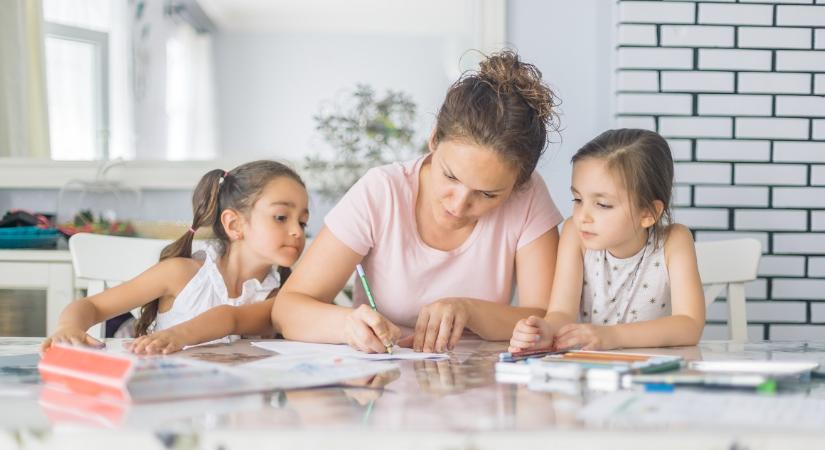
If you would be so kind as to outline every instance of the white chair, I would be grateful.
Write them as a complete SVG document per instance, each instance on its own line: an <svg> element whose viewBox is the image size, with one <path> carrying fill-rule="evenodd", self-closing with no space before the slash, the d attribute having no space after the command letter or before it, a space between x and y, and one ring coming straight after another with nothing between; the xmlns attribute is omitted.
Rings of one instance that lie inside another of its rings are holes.
<svg viewBox="0 0 825 450"><path fill-rule="evenodd" d="M83 233L79 233L72 236L69 241L69 247L76 279L88 282L87 296L94 295L138 275L159 261L159 257L163 248L172 241L167 240L125 237ZM103 327L99 324L90 328L89 333L93 336L103 337Z"/></svg>
<svg viewBox="0 0 825 450"><path fill-rule="evenodd" d="M729 338L736 342L746 342L747 336L746 301L744 283L756 279L761 252L761 243L755 239L748 238L721 241L695 242L698 267L704 290L706 308L726 289L729 316L728 323Z"/></svg>

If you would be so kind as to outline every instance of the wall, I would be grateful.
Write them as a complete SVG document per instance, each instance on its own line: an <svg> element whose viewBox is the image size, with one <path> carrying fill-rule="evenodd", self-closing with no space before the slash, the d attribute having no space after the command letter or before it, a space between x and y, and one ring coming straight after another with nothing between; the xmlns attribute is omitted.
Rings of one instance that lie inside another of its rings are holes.
<svg viewBox="0 0 825 450"><path fill-rule="evenodd" d="M764 253L759 270L759 279L746 287L749 337L769 339L825 339L825 236L825 63L825 0L778 1L757 0L745 2L619 1L617 104L620 125L654 129L669 139L676 161L676 220L690 226L698 241L748 236L761 240ZM725 320L725 305L717 302L709 312L709 322ZM710 325L707 333L719 334L722 327Z"/></svg>

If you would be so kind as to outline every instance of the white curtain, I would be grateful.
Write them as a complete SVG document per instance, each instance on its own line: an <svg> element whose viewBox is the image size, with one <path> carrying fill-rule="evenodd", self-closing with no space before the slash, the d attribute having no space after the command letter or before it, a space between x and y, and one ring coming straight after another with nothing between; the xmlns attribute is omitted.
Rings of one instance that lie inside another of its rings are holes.
<svg viewBox="0 0 825 450"><path fill-rule="evenodd" d="M179 23L167 42L167 64L166 109L168 119L167 138L167 159L172 160L197 159L212 159L217 156L216 145L217 131L215 100L215 86L211 36L207 33L198 33L187 23Z"/></svg>
<svg viewBox="0 0 825 450"><path fill-rule="evenodd" d="M0 4L0 156L25 157L49 157L49 135L43 31L42 4L40 0L3 0Z"/></svg>

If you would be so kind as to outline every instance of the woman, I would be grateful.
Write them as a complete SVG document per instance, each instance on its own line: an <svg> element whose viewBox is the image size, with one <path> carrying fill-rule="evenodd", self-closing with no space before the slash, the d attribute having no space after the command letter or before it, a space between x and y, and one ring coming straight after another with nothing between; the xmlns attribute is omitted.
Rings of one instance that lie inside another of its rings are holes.
<svg viewBox="0 0 825 450"><path fill-rule="evenodd" d="M415 330L401 342L423 352L452 350L466 328L487 340L507 340L517 320L545 312L551 289L561 217L535 167L547 143L547 129L555 115L554 96L534 66L521 62L515 53L506 51L486 57L477 73L465 75L450 87L429 142L430 153L415 160L374 168L358 181L325 218L325 225L274 302L272 321L286 338L313 342L346 343L365 352L384 352L402 336L401 327ZM366 306L364 290L357 284L354 295L355 309L331 304L359 262L364 266L377 304L377 312ZM510 306L514 283L517 287L518 306Z"/></svg>

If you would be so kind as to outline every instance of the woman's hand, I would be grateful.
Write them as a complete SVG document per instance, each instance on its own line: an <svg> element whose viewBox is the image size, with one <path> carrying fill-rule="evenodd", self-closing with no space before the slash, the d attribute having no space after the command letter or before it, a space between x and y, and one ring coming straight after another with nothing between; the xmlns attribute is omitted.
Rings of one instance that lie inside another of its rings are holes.
<svg viewBox="0 0 825 450"><path fill-rule="evenodd" d="M45 339L41 345L41 350L44 351L50 347L54 343L61 343L74 345L89 346L97 348L101 348L106 347L104 343L90 336L82 329L75 327L60 327L53 335Z"/></svg>
<svg viewBox="0 0 825 450"><path fill-rule="evenodd" d="M537 316L529 316L528 318L519 320L514 328L508 352L518 352L532 349L545 348L549 348L553 343L553 331L549 322Z"/></svg>
<svg viewBox="0 0 825 450"><path fill-rule="evenodd" d="M138 337L128 346L132 353L149 355L154 354L170 354L181 350L190 343L174 328L158 331L151 334Z"/></svg>
<svg viewBox="0 0 825 450"><path fill-rule="evenodd" d="M574 323L563 326L556 335L555 343L554 347L559 350L563 350L579 348L583 350L609 350L617 347L613 332L614 326L601 326L589 324Z"/></svg>
<svg viewBox="0 0 825 450"><path fill-rule="evenodd" d="M413 349L418 352L434 352L441 353L447 350L452 350L458 342L469 319L469 309L467 303L461 298L448 298L439 300L425 306L420 310L416 324L413 342Z"/></svg>
<svg viewBox="0 0 825 450"><path fill-rule="evenodd" d="M361 305L350 313L346 318L345 327L346 338L349 345L357 350L369 353L383 353L387 352L387 347L395 344L400 339L400 329L376 311L372 310L368 305Z"/></svg>

